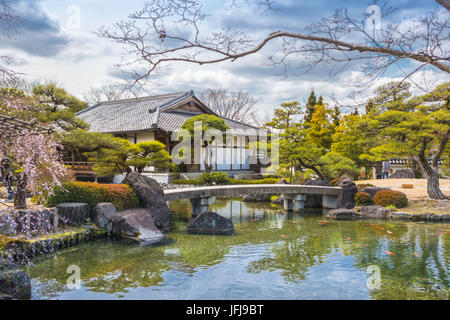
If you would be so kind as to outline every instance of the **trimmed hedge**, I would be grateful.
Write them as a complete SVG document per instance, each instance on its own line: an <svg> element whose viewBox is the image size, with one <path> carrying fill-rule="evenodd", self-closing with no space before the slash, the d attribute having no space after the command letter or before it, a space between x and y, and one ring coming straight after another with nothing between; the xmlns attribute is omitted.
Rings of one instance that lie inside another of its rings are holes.
<svg viewBox="0 0 450 320"><path fill-rule="evenodd" d="M210 185L214 184L219 185L224 185L229 184L229 180L228 175L224 172L210 172L208 173L203 173L200 177L199 181L200 180L202 184L206 185Z"/></svg>
<svg viewBox="0 0 450 320"><path fill-rule="evenodd" d="M402 208L408 206L408 200L407 196L403 193L398 191L390 190L381 190L376 193L373 199L376 205L387 206L392 205L396 207L397 208Z"/></svg>
<svg viewBox="0 0 450 320"><path fill-rule="evenodd" d="M66 182L68 183L63 183L61 187L55 187L53 194L48 197L45 205L49 207L54 207L60 203L71 202L78 202L87 203L90 211L99 202L109 202L115 205L118 211L126 209L139 207L139 201L136 195L129 185L121 184L103 184L88 182Z"/></svg>
<svg viewBox="0 0 450 320"><path fill-rule="evenodd" d="M230 185L251 184L275 184L279 182L279 179L275 178L270 178L255 180L250 180L240 179L228 178L228 179L227 183L223 183L223 184ZM198 186L201 186L205 184L199 179L177 179L172 181L172 184L190 184Z"/></svg>
<svg viewBox="0 0 450 320"><path fill-rule="evenodd" d="M170 183L180 185L187 185L187 184L199 186L203 185L203 183L198 179L175 179Z"/></svg>
<svg viewBox="0 0 450 320"><path fill-rule="evenodd" d="M358 206L368 206L373 204L373 201L370 195L371 194L369 194L365 192L357 192L354 197L355 201Z"/></svg>

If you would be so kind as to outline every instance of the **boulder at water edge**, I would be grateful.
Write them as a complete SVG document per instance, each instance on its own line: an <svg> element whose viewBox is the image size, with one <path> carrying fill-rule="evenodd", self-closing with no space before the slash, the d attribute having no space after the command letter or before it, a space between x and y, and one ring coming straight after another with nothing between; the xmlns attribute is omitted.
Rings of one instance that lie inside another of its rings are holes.
<svg viewBox="0 0 450 320"><path fill-rule="evenodd" d="M334 209L330 211L326 214L326 217L335 220L353 220L361 218L361 214L360 214L353 210L349 209L345 209L341 208L342 209Z"/></svg>
<svg viewBox="0 0 450 320"><path fill-rule="evenodd" d="M341 192L338 198L337 207L340 208L344 208L349 209L354 208L356 204L355 201L354 197L358 190L356 184L353 182L348 180L344 180L339 186L341 187Z"/></svg>
<svg viewBox="0 0 450 320"><path fill-rule="evenodd" d="M112 233L117 236L136 240L141 243L142 246L147 246L155 244L161 241L165 237L158 229L153 222L153 217L151 211L148 209L127 209L112 216Z"/></svg>
<svg viewBox="0 0 450 320"><path fill-rule="evenodd" d="M31 281L29 277L26 273L19 269L17 265L13 263L8 260L0 258L0 300L5 299L30 299L31 295Z"/></svg>
<svg viewBox="0 0 450 320"><path fill-rule="evenodd" d="M94 206L92 210L91 215L93 221L98 227L103 229L108 232L108 233L112 231L112 219L115 214L117 214L117 210L115 206L111 203L105 203L98 203Z"/></svg>
<svg viewBox="0 0 450 320"><path fill-rule="evenodd" d="M85 223L90 216L89 211L88 205L85 203L61 203L56 206L59 217L64 217L66 221L70 224L70 223L81 224Z"/></svg>
<svg viewBox="0 0 450 320"><path fill-rule="evenodd" d="M168 227L170 220L169 209L165 200L163 190L157 181L149 177L144 176L136 172L130 172L122 183L127 184L133 189L137 196L141 207L151 209L151 213L153 216L155 225L160 228L164 228Z"/></svg>
<svg viewBox="0 0 450 320"><path fill-rule="evenodd" d="M382 206L376 205L372 205L370 206L365 206L361 207L359 211L364 218L369 218L386 219L390 211L384 207Z"/></svg>
<svg viewBox="0 0 450 320"><path fill-rule="evenodd" d="M188 225L186 229L187 233L198 234L223 235L230 235L234 232L234 228L233 224L231 220L221 216L214 212L207 212L202 214L201 214L192 220Z"/></svg>

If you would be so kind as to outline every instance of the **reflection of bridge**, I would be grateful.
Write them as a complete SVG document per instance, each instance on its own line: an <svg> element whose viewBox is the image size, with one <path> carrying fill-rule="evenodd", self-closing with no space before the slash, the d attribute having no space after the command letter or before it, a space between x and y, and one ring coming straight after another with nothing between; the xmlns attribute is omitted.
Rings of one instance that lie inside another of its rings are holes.
<svg viewBox="0 0 450 320"><path fill-rule="evenodd" d="M237 197L249 194L283 194L284 198L284 207L286 211L302 212L304 205L304 201L307 195L322 195L322 208L333 209L337 207L337 201L338 197L341 192L341 188L337 187L312 186L302 185L276 184L262 184L260 185L230 185L202 187L188 188L169 190L164 191L166 201L185 199L190 199L193 210L193 215L197 215L207 211L208 209L211 197Z"/></svg>

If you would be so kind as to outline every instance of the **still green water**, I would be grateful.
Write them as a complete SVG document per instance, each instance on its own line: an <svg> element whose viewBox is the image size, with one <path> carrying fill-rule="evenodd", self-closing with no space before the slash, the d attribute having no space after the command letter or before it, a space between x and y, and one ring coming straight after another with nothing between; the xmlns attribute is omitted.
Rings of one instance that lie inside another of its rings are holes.
<svg viewBox="0 0 450 320"><path fill-rule="evenodd" d="M380 220L348 221L334 221L324 226L319 224L322 218L321 212L308 212L304 214L283 213L278 207L269 204L243 203L238 200L217 199L210 209L233 220L236 232L233 236L190 235L185 232L185 228L190 219L190 205L188 201L172 202L169 207L174 211L171 228L167 235L173 242L159 247L144 247L119 241L103 240L85 244L64 250L56 254L35 259L35 264L27 270L32 278L33 290L32 299L288 299L449 299L450 279L450 228L447 224L398 222ZM80 288L69 289L66 284L69 277L68 266L79 266L81 282Z"/></svg>

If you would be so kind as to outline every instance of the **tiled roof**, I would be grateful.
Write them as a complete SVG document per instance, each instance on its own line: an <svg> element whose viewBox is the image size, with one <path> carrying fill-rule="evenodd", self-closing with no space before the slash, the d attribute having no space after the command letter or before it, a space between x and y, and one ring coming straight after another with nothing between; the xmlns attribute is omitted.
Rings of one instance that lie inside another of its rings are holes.
<svg viewBox="0 0 450 320"><path fill-rule="evenodd" d="M409 161L408 159L391 159L389 161L391 165L407 165ZM442 165L442 161L441 158L438 162L438 165ZM428 159L428 161L431 165L432 160L433 159Z"/></svg>
<svg viewBox="0 0 450 320"><path fill-rule="evenodd" d="M193 91L169 94L133 99L120 100L108 102L102 102L77 113L77 116L87 122L90 126L91 131L107 133L117 133L132 132L148 130L157 128L168 132L172 132L180 128L185 121L190 118L199 114L198 113L182 110L172 110L171 108L182 104L189 99L195 97ZM240 122L225 118L223 118L228 126L234 131L243 131L250 130L255 128Z"/></svg>

